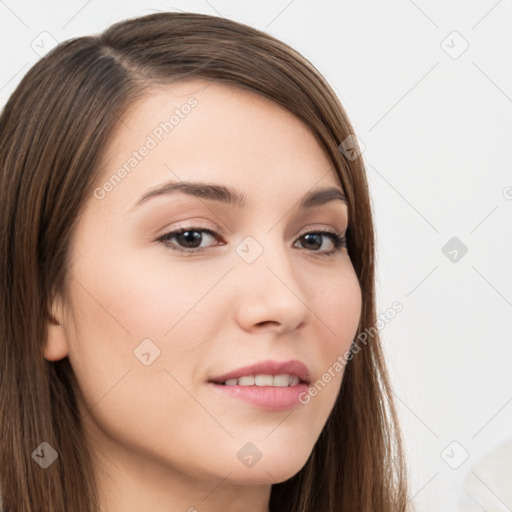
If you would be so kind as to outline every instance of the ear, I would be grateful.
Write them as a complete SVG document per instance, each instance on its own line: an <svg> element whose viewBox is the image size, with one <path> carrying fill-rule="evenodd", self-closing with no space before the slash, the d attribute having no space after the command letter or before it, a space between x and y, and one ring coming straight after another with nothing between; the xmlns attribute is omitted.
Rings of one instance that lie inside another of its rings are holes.
<svg viewBox="0 0 512 512"><path fill-rule="evenodd" d="M47 338L43 353L45 358L50 361L56 361L62 359L68 355L69 349L67 337L67 334L64 323L64 312L60 298L55 298L51 311L49 315L48 322Z"/></svg>

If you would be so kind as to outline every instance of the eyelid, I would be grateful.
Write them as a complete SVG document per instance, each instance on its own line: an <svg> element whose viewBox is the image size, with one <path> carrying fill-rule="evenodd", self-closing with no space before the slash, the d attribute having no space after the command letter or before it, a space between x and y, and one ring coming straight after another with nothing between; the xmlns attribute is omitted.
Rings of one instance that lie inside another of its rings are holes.
<svg viewBox="0 0 512 512"><path fill-rule="evenodd" d="M331 226L325 225L315 224L311 226L308 226L299 232L299 235L296 235L299 237L312 231L328 231L333 233L334 234L343 235L347 229L343 230L339 230Z"/></svg>
<svg viewBox="0 0 512 512"><path fill-rule="evenodd" d="M215 234L224 236L226 234L226 230L215 224L210 221L204 219L200 219L196 220L192 219L192 220L181 221L166 227L162 229L162 233L157 237L159 238L163 237L171 232L188 229L193 230L193 229L200 230L207 230L211 231Z"/></svg>
<svg viewBox="0 0 512 512"><path fill-rule="evenodd" d="M192 230L208 230L213 232L213 234L218 235L225 236L226 231L217 225L205 220L196 221L192 220L182 221L186 224L180 224L169 226L163 229L163 233L156 238L159 239L167 235L172 232L189 229ZM301 230L294 238L299 238L304 235L316 230L321 231L327 231L340 236L345 235L348 228L338 230L337 228L323 224L317 224L309 225ZM206 222L208 224L202 224Z"/></svg>

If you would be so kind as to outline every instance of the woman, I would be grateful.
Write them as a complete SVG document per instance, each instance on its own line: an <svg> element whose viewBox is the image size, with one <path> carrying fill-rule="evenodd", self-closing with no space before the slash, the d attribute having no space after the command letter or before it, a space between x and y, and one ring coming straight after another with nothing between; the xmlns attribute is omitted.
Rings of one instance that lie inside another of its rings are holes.
<svg viewBox="0 0 512 512"><path fill-rule="evenodd" d="M0 119L2 215L0 225L2 270L1 484L4 511L285 511L316 512L405 510L407 498L399 432L377 332L374 291L374 238L367 182L351 124L334 93L312 65L291 48L258 30L225 19L190 13L162 13L120 22L98 36L77 38L60 44L28 72L5 106Z"/></svg>

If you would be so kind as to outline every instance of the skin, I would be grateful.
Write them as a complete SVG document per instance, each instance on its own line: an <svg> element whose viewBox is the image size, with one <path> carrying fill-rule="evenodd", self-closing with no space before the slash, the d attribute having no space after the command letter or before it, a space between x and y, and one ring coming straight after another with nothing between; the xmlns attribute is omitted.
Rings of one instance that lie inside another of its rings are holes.
<svg viewBox="0 0 512 512"><path fill-rule="evenodd" d="M302 213L294 209L301 198L312 189L331 185L343 190L328 158L306 125L282 107L254 93L228 85L194 80L154 88L127 112L107 148L97 185L101 187L144 142L160 122L193 95L199 103L102 199L89 196L71 241L67 295L55 297L45 354L49 361L68 356L78 380L84 433L91 448L103 511L203 512L268 511L271 484L291 478L304 466L327 420L341 387L341 371L309 403L284 411L268 411L214 391L207 382L210 377L259 361L298 359L308 365L313 383L348 349L356 333L361 311L361 290L346 247L328 256L334 245L327 235L316 245L304 241L303 234L328 229L344 234L349 222L347 205L338 200ZM183 180L212 182L233 187L247 195L247 205L241 208L179 193L155 197L134 208L142 194L164 183ZM184 247L176 237L166 243L156 240L167 232L187 226L221 232L216 238L200 231L202 254L182 254L170 246ZM143 339L150 339L160 350L159 357L146 367L133 353ZM250 264L234 250L249 235L264 251ZM237 452L250 441L263 453L260 461L248 468L237 458Z"/></svg>

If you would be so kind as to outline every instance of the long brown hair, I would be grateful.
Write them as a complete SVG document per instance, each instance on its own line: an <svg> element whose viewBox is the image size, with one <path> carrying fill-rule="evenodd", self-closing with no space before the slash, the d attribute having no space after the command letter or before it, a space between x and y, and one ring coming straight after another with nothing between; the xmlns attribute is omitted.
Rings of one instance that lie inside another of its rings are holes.
<svg viewBox="0 0 512 512"><path fill-rule="evenodd" d="M369 192L362 158L345 158L338 146L354 131L338 98L317 70L305 58L280 41L256 29L226 19L191 13L160 13L119 22L98 36L80 37L63 42L33 66L10 97L0 117L0 302L0 480L4 511L41 512L55 511L96 512L100 509L88 452L82 433L75 392L76 383L68 358L52 363L42 357L54 294L65 292L69 239L85 201L90 197L102 153L126 110L156 83L169 83L189 78L212 79L252 90L279 104L305 122L329 156L349 201L348 251L361 287L363 302L358 334L376 326L374 279L374 235ZM404 511L407 495L403 457L397 419L377 333L346 365L339 396L325 426L304 467L288 481L272 485L269 509L274 512ZM44 441L58 452L58 459L44 471L33 459L33 452Z"/></svg>

